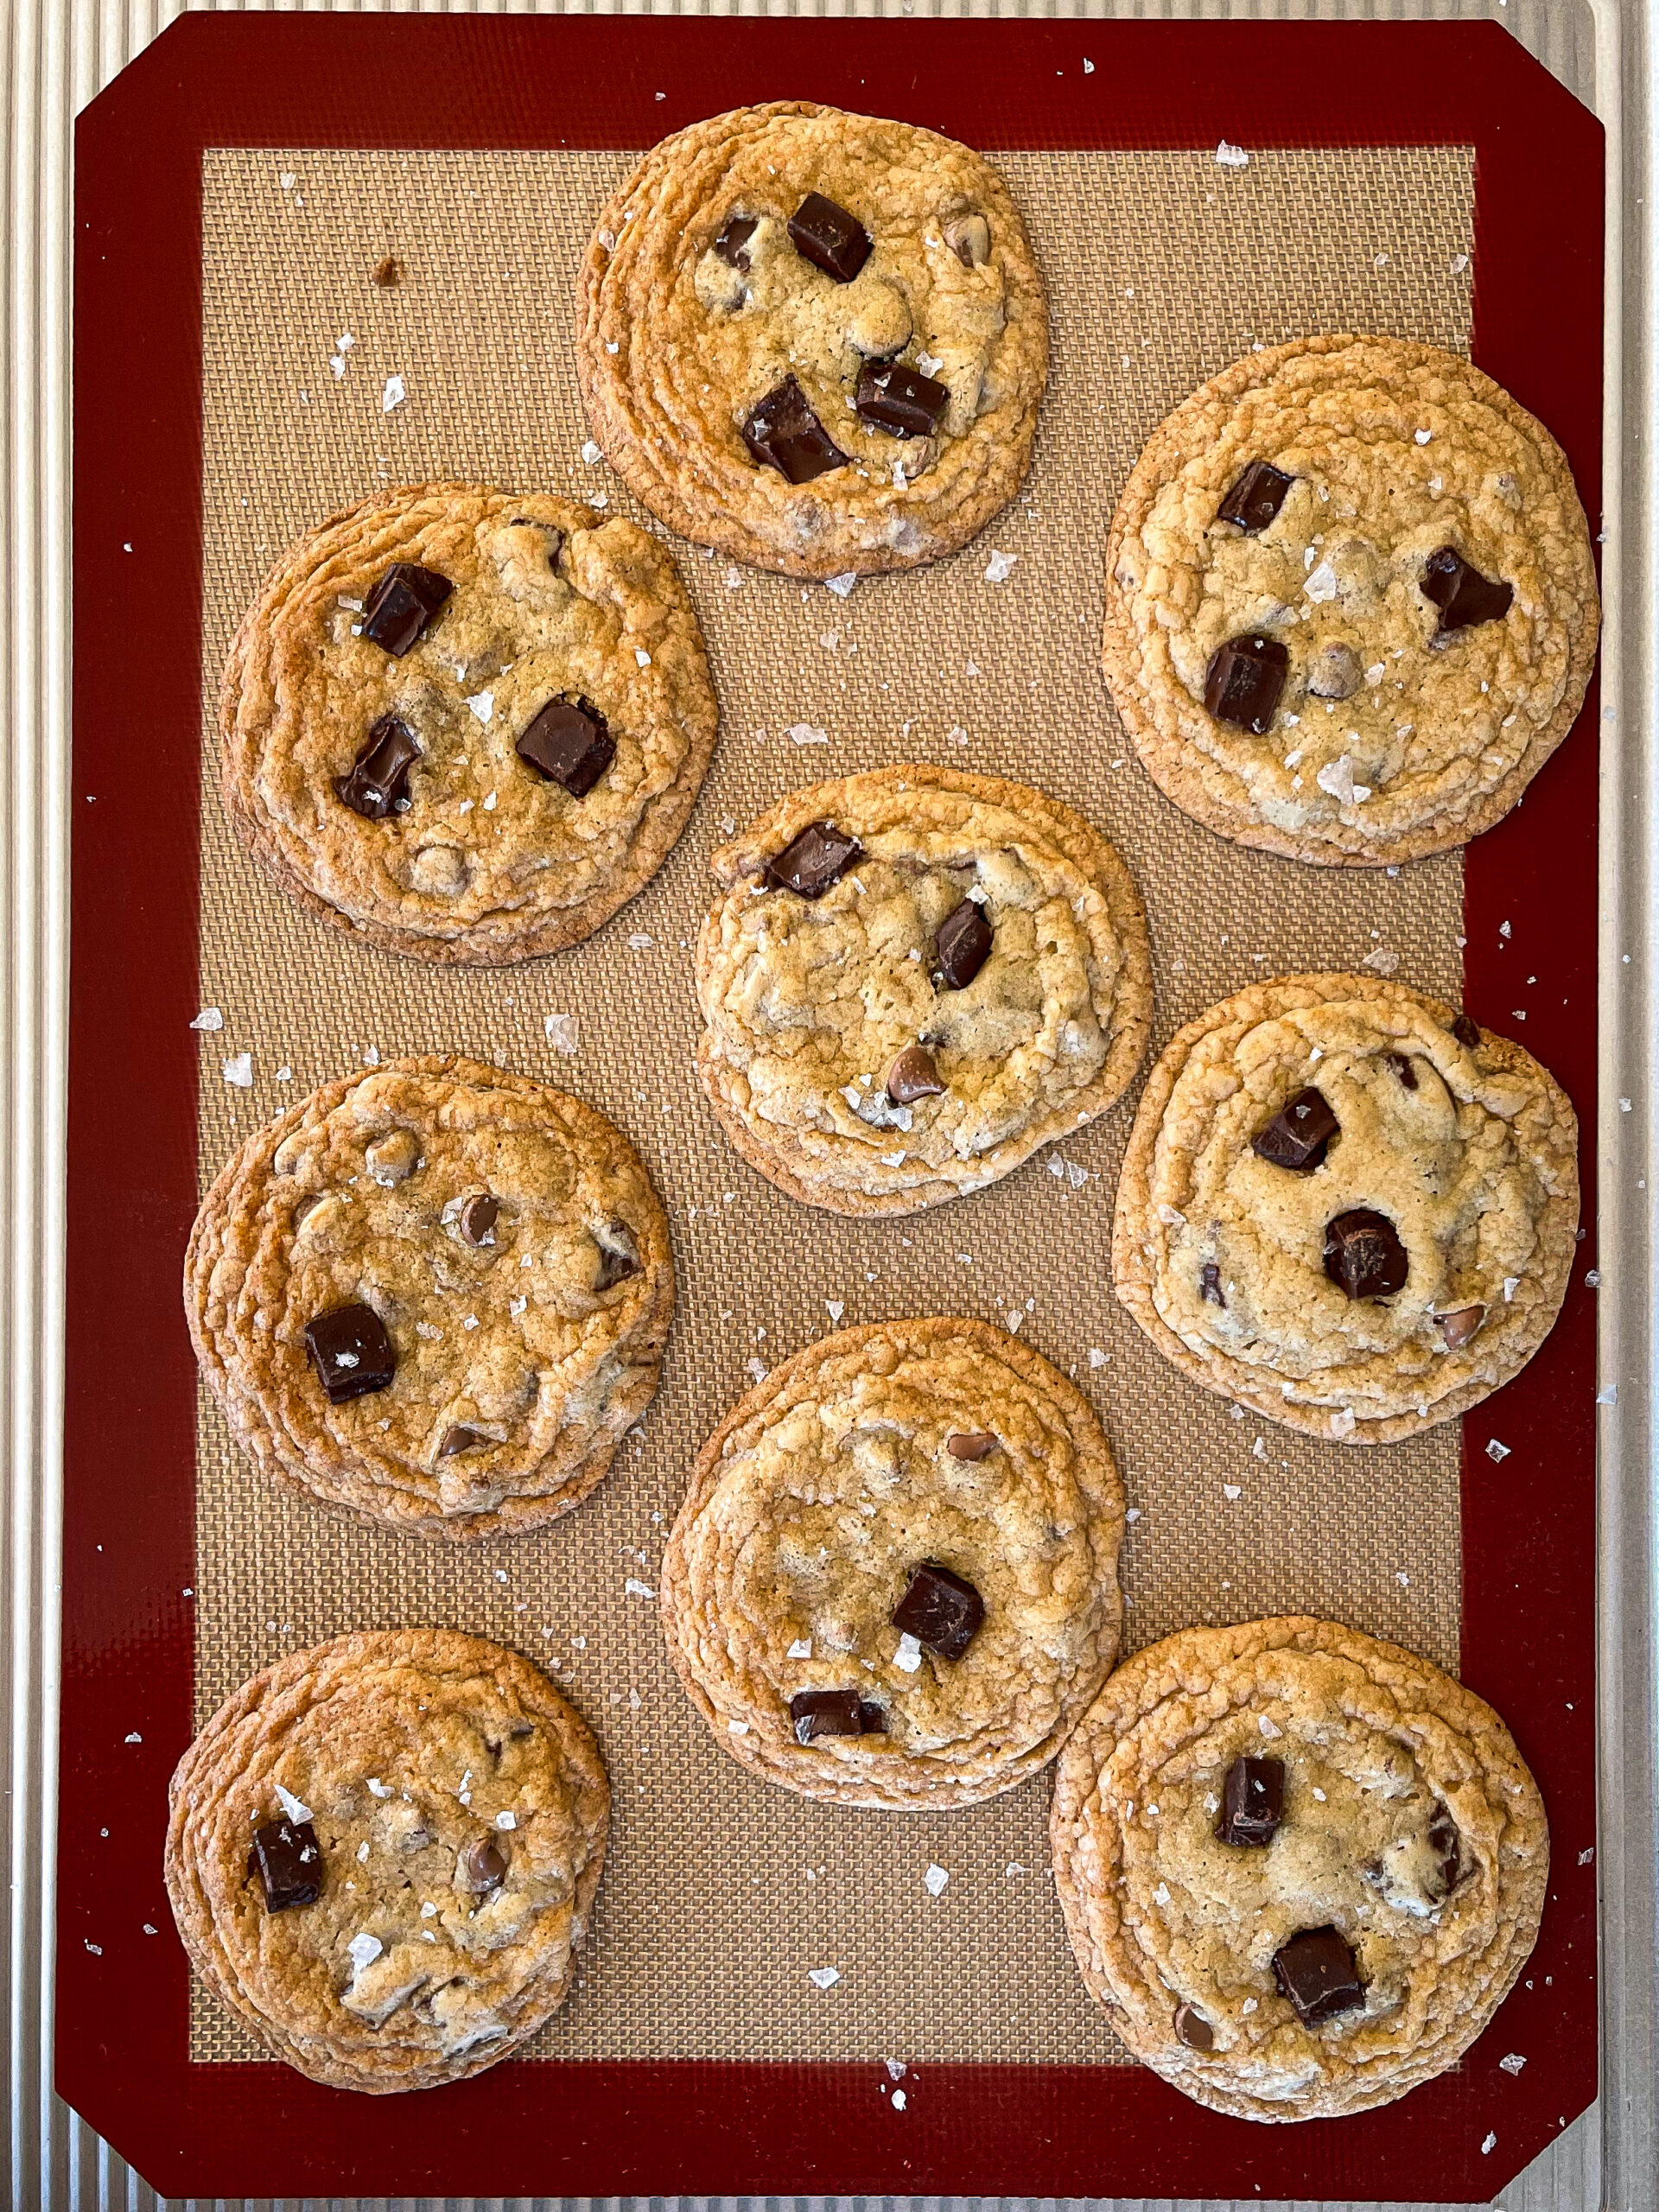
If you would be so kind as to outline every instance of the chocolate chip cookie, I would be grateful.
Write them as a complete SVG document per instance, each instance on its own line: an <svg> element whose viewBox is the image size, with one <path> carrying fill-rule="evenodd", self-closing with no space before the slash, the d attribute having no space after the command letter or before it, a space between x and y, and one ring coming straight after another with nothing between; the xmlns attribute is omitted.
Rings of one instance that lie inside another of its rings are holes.
<svg viewBox="0 0 1659 2212"><path fill-rule="evenodd" d="M1166 795L1203 823L1240 843L1325 865L1394 864L1464 843L1506 815L1577 718L1595 657L1599 607L1590 533L1566 457L1547 430L1495 383L1458 356L1386 337L1320 336L1255 353L1202 387L1155 432L1128 482L1112 525L1107 558L1104 666L1114 700L1147 769Z"/></svg>
<svg viewBox="0 0 1659 2212"><path fill-rule="evenodd" d="M721 896L700 930L696 972L703 1020L698 1072L727 1133L748 1163L795 1198L845 1215L900 1214L983 1187L1111 1106L1129 1083L1146 1048L1152 999L1147 937L1140 899L1122 860L1088 823L1042 792L1002 780L912 763L795 791L712 857Z"/></svg>
<svg viewBox="0 0 1659 2212"><path fill-rule="evenodd" d="M1116 1565L1124 1521L1123 1492L1104 1433L1086 1399L1041 1356L1004 1331L969 1319L881 1323L832 1335L782 1363L733 1410L701 1452L663 1558L660 1599L671 1661L718 1744L750 1770L809 1797L896 1809L969 1804L1011 1789L1052 1758L1111 1667L1122 1616Z"/></svg>
<svg viewBox="0 0 1659 2212"><path fill-rule="evenodd" d="M804 102L783 100L718 116L674 135L652 149L601 219L582 268L576 361L594 435L634 494L673 530L753 564L809 577L896 569L933 560L966 543L1012 497L1026 471L1047 370L1046 301L1019 213L1003 181L978 154L932 131Z"/></svg>
<svg viewBox="0 0 1659 2212"><path fill-rule="evenodd" d="M569 1510L601 1479L620 1439L653 1397L675 1295L667 1223L641 1161L616 1128L578 1099L474 1061L438 1057L404 1060L327 1084L247 1140L210 1189L194 1228L186 1263L185 1306L199 1362L238 1440L264 1470L320 1503L404 1531L453 1539L524 1532Z"/></svg>
<svg viewBox="0 0 1659 2212"><path fill-rule="evenodd" d="M1138 1654L1114 1674L1062 1753L1050 1820L1054 1871L1066 1928L1086 1984L1128 2048L1173 2085L1212 2109L1265 2122L1332 2117L1388 2102L1451 2066L1484 2030L1522 1968L1536 1938L1549 1867L1547 1821L1536 1787L1499 1715L1424 1659L1343 1626L1294 1617L1176 1634Z"/></svg>
<svg viewBox="0 0 1659 2212"><path fill-rule="evenodd" d="M1520 1371L1553 1326L1567 1289L1579 1212L1576 1116L1554 1077L1519 1046L1403 984L1336 974L1264 982L1211 1008L1178 1033L1155 1065L1141 1098L1118 1184L1113 1255L1116 1294L1157 1346L1188 1376L1268 1418L1316 1435L1353 1443L1386 1442L1461 1414Z"/></svg>
<svg viewBox="0 0 1659 2212"><path fill-rule="evenodd" d="M307 532L272 571L235 637L220 689L221 791L237 831L283 889L310 910L388 950L441 962L503 963L556 951L590 934L655 874L685 824L715 744L716 707L696 619L669 554L630 522L556 498L439 482L381 494Z"/></svg>
<svg viewBox="0 0 1659 2212"><path fill-rule="evenodd" d="M483 2071L528 2039L564 2000L600 1878L608 1827L609 1788L596 1743L576 1712L539 1671L516 1653L484 1639L437 1629L351 1634L279 1661L240 1688L202 1728L173 1776L164 1870L174 1916L191 1960L216 1998L273 2054L316 2082L377 2094L431 2087Z"/></svg>

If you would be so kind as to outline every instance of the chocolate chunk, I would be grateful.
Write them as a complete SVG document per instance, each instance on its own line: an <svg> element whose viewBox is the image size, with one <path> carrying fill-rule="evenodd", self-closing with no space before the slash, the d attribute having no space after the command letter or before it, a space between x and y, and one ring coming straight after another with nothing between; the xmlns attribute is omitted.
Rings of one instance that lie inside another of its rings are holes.
<svg viewBox="0 0 1659 2212"><path fill-rule="evenodd" d="M466 1887L475 1893L486 1893L499 1886L507 1872L508 1860L502 1848L492 1836L474 1838L460 1856L458 1869Z"/></svg>
<svg viewBox="0 0 1659 2212"><path fill-rule="evenodd" d="M1185 2044L1198 2051L1208 2052L1213 2050L1215 2042L1213 2028L1205 2017L1190 2004L1183 2004L1176 2012L1173 2024L1178 2038Z"/></svg>
<svg viewBox="0 0 1659 2212"><path fill-rule="evenodd" d="M397 1367L395 1351L380 1317L368 1306L356 1302L321 1314L305 1325L303 1338L329 1402L337 1405L390 1387Z"/></svg>
<svg viewBox="0 0 1659 2212"><path fill-rule="evenodd" d="M493 1230L499 1214L499 1200L490 1192L480 1192L469 1198L463 1206L458 1217L458 1224L462 1236L468 1244L477 1247L494 1243Z"/></svg>
<svg viewBox="0 0 1659 2212"><path fill-rule="evenodd" d="M1217 511L1217 520L1233 523L1248 534L1258 534L1275 518L1294 479L1262 461L1250 462L1230 487Z"/></svg>
<svg viewBox="0 0 1659 2212"><path fill-rule="evenodd" d="M385 715L374 721L348 775L334 779L334 790L343 804L367 819L382 819L408 808L407 778L412 764L423 756L413 735L404 722L394 715Z"/></svg>
<svg viewBox="0 0 1659 2212"><path fill-rule="evenodd" d="M810 900L816 900L864 856L856 839L825 823L817 821L804 827L783 851L766 864L766 875L776 887L790 890Z"/></svg>
<svg viewBox="0 0 1659 2212"><path fill-rule="evenodd" d="M1451 1812L1443 1803L1438 1807L1427 1831L1427 1840L1437 1859L1439 1868L1438 1897L1444 1898L1457 1886L1464 1872L1460 1834Z"/></svg>
<svg viewBox="0 0 1659 2212"><path fill-rule="evenodd" d="M858 1708L861 1732L867 1734L887 1732L887 1719L886 1710L878 1703L868 1700L861 1700Z"/></svg>
<svg viewBox="0 0 1659 2212"><path fill-rule="evenodd" d="M750 243L758 226L758 218L733 214L728 219L714 242L714 251L720 259L736 270L746 273L751 268Z"/></svg>
<svg viewBox="0 0 1659 2212"><path fill-rule="evenodd" d="M988 222L982 213L969 213L955 217L944 226L943 235L945 242L964 266L971 269L986 265L990 257L991 239Z"/></svg>
<svg viewBox="0 0 1659 2212"><path fill-rule="evenodd" d="M378 262L372 273L373 283L384 289L394 288L402 283L405 272L404 264L399 257L388 254Z"/></svg>
<svg viewBox="0 0 1659 2212"><path fill-rule="evenodd" d="M268 1914L315 1904L321 1892L322 1861L315 1831L310 1821L296 1822L284 1818L263 1825L254 1832L249 1862L250 1876L257 1874L262 1884Z"/></svg>
<svg viewBox="0 0 1659 2212"><path fill-rule="evenodd" d="M792 372L757 403L740 428L747 447L758 462L775 467L791 484L799 485L847 463L849 457L836 446L817 417Z"/></svg>
<svg viewBox="0 0 1659 2212"><path fill-rule="evenodd" d="M939 973L949 988L960 990L972 982L988 957L994 941L993 931L977 902L966 898L941 922L936 939L936 958Z"/></svg>
<svg viewBox="0 0 1659 2212"><path fill-rule="evenodd" d="M1482 1033L1480 1027L1466 1013L1459 1012L1451 1025L1452 1035L1469 1050L1475 1050L1481 1043Z"/></svg>
<svg viewBox="0 0 1659 2212"><path fill-rule="evenodd" d="M453 592L453 584L441 574L413 563L399 563L385 572L376 583L364 605L360 634L397 658L402 658L417 641Z"/></svg>
<svg viewBox="0 0 1659 2212"><path fill-rule="evenodd" d="M950 403L948 386L895 361L866 363L861 372L855 394L855 410L863 421L904 438L927 436L934 431Z"/></svg>
<svg viewBox="0 0 1659 2212"><path fill-rule="evenodd" d="M477 1429L465 1424L455 1424L446 1430L439 1444L437 1456L441 1459L484 1447L494 1440Z"/></svg>
<svg viewBox="0 0 1659 2212"><path fill-rule="evenodd" d="M1392 1223L1379 1211L1363 1208L1340 1213L1328 1223L1325 1234L1324 1265L1326 1276L1341 1287L1351 1300L1389 1297L1403 1287L1408 1275L1409 1259Z"/></svg>
<svg viewBox="0 0 1659 2212"><path fill-rule="evenodd" d="M1421 582L1422 594L1441 611L1436 637L1501 619L1507 614L1513 600L1513 588L1509 582L1490 580L1465 561L1451 545L1444 545L1427 556Z"/></svg>
<svg viewBox="0 0 1659 2212"><path fill-rule="evenodd" d="M1398 1052L1390 1052L1384 1055L1385 1062L1405 1089L1414 1091L1419 1088L1418 1080L1413 1062L1409 1057Z"/></svg>
<svg viewBox="0 0 1659 2212"><path fill-rule="evenodd" d="M1467 1344L1478 1332L1484 1319L1485 1309L1484 1304L1476 1304L1436 1316L1436 1323L1448 1350L1457 1350Z"/></svg>
<svg viewBox="0 0 1659 2212"><path fill-rule="evenodd" d="M593 1232L600 1256L593 1287L596 1294L604 1292L642 1272L642 1263L632 1232L625 1222L615 1220L602 1224Z"/></svg>
<svg viewBox="0 0 1659 2212"><path fill-rule="evenodd" d="M901 1052L895 1059L887 1075L886 1088L888 1097L894 1104L910 1104L924 1097L943 1095L946 1087L941 1081L931 1053L920 1045L912 1045Z"/></svg>
<svg viewBox="0 0 1659 2212"><path fill-rule="evenodd" d="M1232 1761L1224 1780L1223 1808L1215 1830L1217 1840L1234 1847L1257 1847L1268 1845L1282 1820L1285 1775L1284 1763L1278 1758L1243 1756Z"/></svg>
<svg viewBox="0 0 1659 2212"><path fill-rule="evenodd" d="M847 283L859 274L872 249L872 239L855 215L820 193L811 192L803 200L788 224L789 234L798 252L839 283Z"/></svg>
<svg viewBox="0 0 1659 2212"><path fill-rule="evenodd" d="M602 715L585 697L553 699L542 708L516 743L518 756L545 778L557 783L576 799L587 796L615 759L616 746Z"/></svg>
<svg viewBox="0 0 1659 2212"><path fill-rule="evenodd" d="M1295 1934L1274 1954L1273 1967L1280 1987L1305 2025L1313 2026L1365 2004L1364 1986L1358 1978L1354 1952L1336 1928L1328 1925Z"/></svg>
<svg viewBox="0 0 1659 2212"><path fill-rule="evenodd" d="M909 1584L890 1618L893 1625L941 1657L954 1661L963 1656L982 1623L986 1608L975 1586L950 1569L931 1562L925 1562L913 1569Z"/></svg>
<svg viewBox="0 0 1659 2212"><path fill-rule="evenodd" d="M797 1741L803 1745L824 1736L857 1736L866 1732L862 1704L855 1689L802 1690L790 1699L790 1709Z"/></svg>
<svg viewBox="0 0 1659 2212"><path fill-rule="evenodd" d="M1206 671L1205 695L1205 709L1217 719L1261 735L1269 732L1288 670L1288 652L1282 642L1250 633L1224 642L1212 655Z"/></svg>
<svg viewBox="0 0 1659 2212"><path fill-rule="evenodd" d="M1205 1300L1225 1310L1227 1302L1222 1288L1219 1268L1215 1262L1205 1262L1201 1265L1199 1281L1201 1294Z"/></svg>
<svg viewBox="0 0 1659 2212"><path fill-rule="evenodd" d="M1311 1173L1323 1160L1331 1140L1340 1132L1340 1126L1327 1100L1317 1088L1308 1087L1300 1091L1252 1138L1252 1150L1268 1163L1297 1173Z"/></svg>
<svg viewBox="0 0 1659 2212"><path fill-rule="evenodd" d="M958 1432L949 1434L945 1440L947 1452L957 1460L970 1463L983 1460L997 1446L998 1439L991 1433L980 1432Z"/></svg>

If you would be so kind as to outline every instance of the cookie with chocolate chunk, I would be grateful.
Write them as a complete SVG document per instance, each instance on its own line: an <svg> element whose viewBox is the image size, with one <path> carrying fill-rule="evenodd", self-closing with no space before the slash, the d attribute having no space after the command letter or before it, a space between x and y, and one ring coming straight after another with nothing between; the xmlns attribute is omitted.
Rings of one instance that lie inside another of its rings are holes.
<svg viewBox="0 0 1659 2212"><path fill-rule="evenodd" d="M1131 1080L1147 1045L1152 997L1147 929L1137 891L1119 855L1087 822L1043 792L1006 781L913 763L825 783L793 793L712 857L720 895L699 932L696 976L704 1023L697 1067L726 1132L748 1162L795 1198L846 1215L902 1214L983 1187L1113 1105Z"/></svg>
<svg viewBox="0 0 1659 2212"><path fill-rule="evenodd" d="M935 559L967 542L1014 495L1027 466L1047 365L1046 300L1019 213L1002 179L978 154L931 130L800 101L779 101L721 114L671 136L650 152L599 221L581 272L576 361L594 435L633 493L672 529L753 565L811 578L902 569Z"/></svg>
<svg viewBox="0 0 1659 2212"><path fill-rule="evenodd" d="M1014 1787L1052 1758L1111 1667L1122 1619L1116 1564L1124 1522L1123 1492L1107 1440L1088 1400L1039 1353L1004 1331L969 1319L888 1322L836 1333L783 1362L734 1408L702 1452L664 1554L659 1594L671 1662L718 1744L750 1770L809 1797L898 1809L974 1803Z"/></svg>
<svg viewBox="0 0 1659 2212"><path fill-rule="evenodd" d="M1107 556L1103 659L1111 695L1146 766L1166 794L1203 823L1240 843L1325 865L1394 864L1465 843L1506 815L1576 720L1595 658L1599 603L1591 536L1567 458L1550 434L1503 389L1459 356L1389 337L1317 336L1253 354L1203 386L1156 430L1127 483L1112 525Z"/></svg>
<svg viewBox="0 0 1659 2212"><path fill-rule="evenodd" d="M1065 1749L1057 1770L1050 1825L1054 1872L1066 1929L1086 1984L1130 2050L1175 2087L1212 2109L1269 2123L1338 2116L1389 2101L1452 2065L1484 2029L1520 1974L1535 1942L1548 1874L1548 1832L1540 1794L1506 1726L1491 1708L1426 1660L1350 1629L1299 1617L1179 1632L1137 1654L1112 1675Z"/></svg>
<svg viewBox="0 0 1659 2212"><path fill-rule="evenodd" d="M1291 977L1255 985L1205 1012L1171 1039L1144 1089L1118 1182L1113 1253L1116 1294L1152 1340L1186 1375L1272 1421L1351 1444L1389 1441L1461 1414L1518 1373L1554 1325L1567 1287L1579 1212L1576 1116L1554 1077L1520 1046L1408 987L1376 977L1337 975Z"/></svg>
<svg viewBox="0 0 1659 2212"><path fill-rule="evenodd" d="M404 1060L328 1083L246 1141L206 1196L186 1261L185 1307L200 1364L238 1441L264 1471L320 1503L399 1530L454 1540L526 1531L569 1511L601 1479L620 1439L653 1397L675 1295L667 1223L642 1162L618 1129L579 1099L472 1060L438 1057Z"/></svg>
<svg viewBox="0 0 1659 2212"><path fill-rule="evenodd" d="M588 936L652 877L684 827L713 750L717 710L696 619L668 551L632 524L559 498L438 482L383 493L307 532L276 565L243 621L227 658L219 702L221 791L236 830L282 887L312 912L389 950L439 962L499 963L556 951Z"/></svg>
<svg viewBox="0 0 1659 2212"><path fill-rule="evenodd" d="M327 2085L377 2094L432 2087L482 2072L529 2039L565 1999L601 1876L608 1829L609 1788L597 1745L574 1708L533 1665L499 1643L442 1629L354 1633L283 1658L238 1689L203 1727L172 1777L164 1875L178 1932L207 1988L275 2056Z"/></svg>

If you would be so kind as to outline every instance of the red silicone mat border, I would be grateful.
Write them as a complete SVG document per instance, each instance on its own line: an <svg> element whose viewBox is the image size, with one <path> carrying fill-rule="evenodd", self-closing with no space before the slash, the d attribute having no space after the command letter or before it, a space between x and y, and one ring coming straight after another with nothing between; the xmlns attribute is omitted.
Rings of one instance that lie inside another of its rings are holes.
<svg viewBox="0 0 1659 2212"><path fill-rule="evenodd" d="M986 148L1472 143L1477 175L1475 358L1556 432L1593 514L1600 480L1603 134L1596 122L1497 25L723 20L192 14L175 23L79 120L76 158L73 793L63 1642L56 2064L60 2094L165 2195L904 2193L1488 2200L1595 2095L1593 1308L1586 1242L1560 1325L1525 1374L1464 1424L1464 1675L1503 1710L1542 1786L1555 1833L1551 1897L1529 1974L1459 2069L1380 2113L1289 2128L1254 2126L1205 2112L1139 2068L928 2066L914 2075L902 2116L878 2099L872 2065L512 2063L444 2092L379 2101L319 2088L278 2064L194 2065L187 2059L188 1977L160 1880L167 1777L191 1732L194 1376L177 1284L196 1194L195 1047L200 571L200 154L206 145L641 146L701 116L753 99L804 96L927 124ZM1468 851L1466 1001L1480 1020L1520 1036L1561 1078L1583 1118L1586 1220L1593 1221L1597 758L1595 691L1575 734L1512 816ZM1497 2065L1513 2050L1533 2062L1516 2078Z"/></svg>

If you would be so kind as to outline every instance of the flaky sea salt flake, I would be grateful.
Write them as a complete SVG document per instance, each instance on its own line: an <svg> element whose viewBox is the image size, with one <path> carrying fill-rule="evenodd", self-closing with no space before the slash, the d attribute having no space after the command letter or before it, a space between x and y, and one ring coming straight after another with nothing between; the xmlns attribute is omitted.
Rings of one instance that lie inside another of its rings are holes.
<svg viewBox="0 0 1659 2212"><path fill-rule="evenodd" d="M403 403L406 397L404 381L400 374L393 373L387 378L383 393L382 404L383 414L388 414Z"/></svg>
<svg viewBox="0 0 1659 2212"><path fill-rule="evenodd" d="M950 1878L948 1871L936 1864L930 1864L923 1878L925 1885L931 1895L936 1897L941 1895Z"/></svg>
<svg viewBox="0 0 1659 2212"><path fill-rule="evenodd" d="M1250 158L1249 153L1240 146L1230 143L1224 138L1217 145L1214 158L1217 164L1228 168L1242 168L1248 165Z"/></svg>

